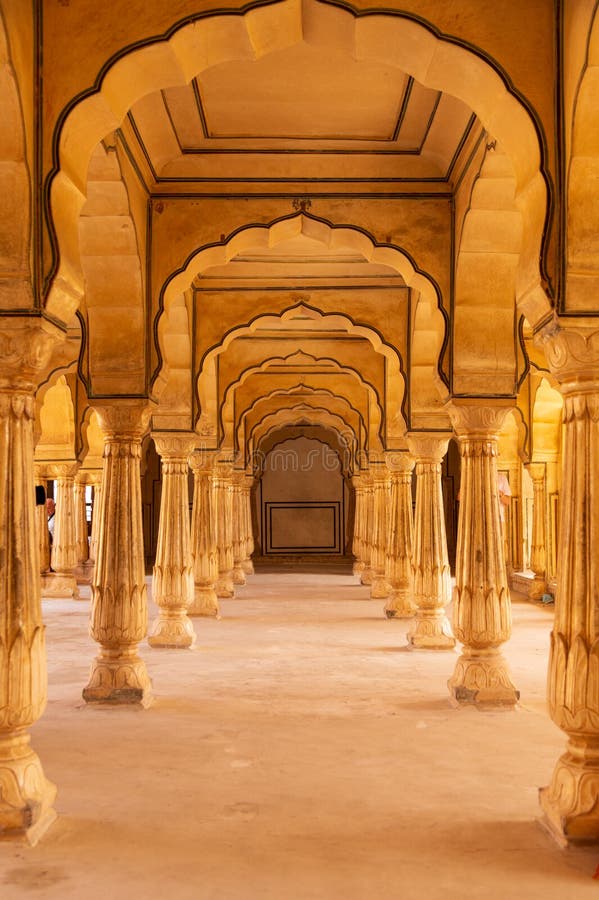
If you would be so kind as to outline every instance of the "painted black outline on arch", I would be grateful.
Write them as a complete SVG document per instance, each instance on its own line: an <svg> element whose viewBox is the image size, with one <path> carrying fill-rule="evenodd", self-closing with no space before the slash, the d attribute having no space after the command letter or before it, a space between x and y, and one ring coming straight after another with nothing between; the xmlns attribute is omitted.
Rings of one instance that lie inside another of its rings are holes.
<svg viewBox="0 0 599 900"><path fill-rule="evenodd" d="M50 205L50 195L52 182L60 170L59 159L59 144L63 125L68 115L77 104L100 90L103 79L114 63L136 50L168 40L181 28L204 19L222 16L245 16L249 10L276 5L281 0L255 0L236 9L218 8L194 13L182 18L161 34L131 43L112 55L101 67L92 86L76 94L59 113L54 126L51 144L52 167L45 177L42 190L43 217L47 228L51 256L48 272L44 277L43 292L45 297L58 268L58 243ZM540 171L547 188L547 206L543 228L540 259L540 269L553 297L552 281L547 270L549 240L553 225L555 205L554 185L547 161L548 154L547 141L541 119L534 106L523 93L516 88L508 73L495 58L470 42L443 32L427 20L413 12L377 7L362 10L343 0L316 0L318 2L345 10L356 18L379 15L408 19L418 23L437 39L467 50L488 64L500 77L508 92L513 95L529 114L538 137L540 154Z"/></svg>

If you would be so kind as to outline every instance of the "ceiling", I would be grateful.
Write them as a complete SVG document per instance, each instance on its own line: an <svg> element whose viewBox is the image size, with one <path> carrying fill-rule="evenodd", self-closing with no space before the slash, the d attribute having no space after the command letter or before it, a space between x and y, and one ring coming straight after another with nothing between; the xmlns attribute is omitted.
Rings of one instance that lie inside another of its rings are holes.
<svg viewBox="0 0 599 900"><path fill-rule="evenodd" d="M466 164L469 140L479 135L482 128L467 106L453 97L425 87L397 68L355 59L346 49L326 51L303 41L289 48L254 59L232 60L209 68L185 87L170 87L148 95L134 105L120 131L151 187L180 182L333 180L337 181L431 181L447 185Z"/></svg>

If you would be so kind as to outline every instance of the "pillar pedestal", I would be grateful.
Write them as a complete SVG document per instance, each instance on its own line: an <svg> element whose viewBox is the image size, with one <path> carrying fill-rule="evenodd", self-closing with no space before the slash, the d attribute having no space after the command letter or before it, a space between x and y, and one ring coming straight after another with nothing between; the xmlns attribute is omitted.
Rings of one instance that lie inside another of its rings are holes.
<svg viewBox="0 0 599 900"><path fill-rule="evenodd" d="M196 637L192 623L187 614L194 592L191 550L188 489L188 456L194 450L195 436L166 434L153 433L152 437L161 459L162 477L162 489L156 557L153 573L153 598L160 610L158 618L153 622L147 643L154 648L189 649L195 644Z"/></svg>
<svg viewBox="0 0 599 900"><path fill-rule="evenodd" d="M94 404L105 438L103 479L99 515L97 558L93 576L90 633L100 645L99 654L92 664L89 682L83 692L83 698L89 703L148 706L151 701L151 684L144 661L138 656L138 644L145 637L147 629L147 595L145 579L140 464L142 438L147 430L151 411L148 401L121 399Z"/></svg>
<svg viewBox="0 0 599 900"><path fill-rule="evenodd" d="M540 791L540 801L545 825L561 844L598 843L599 839L599 597L597 590L597 535L599 531L599 331L577 326L566 328L553 321L537 336L564 398L564 427L562 487L560 498L560 521L554 622L551 636L547 701L552 719L567 735L566 753L558 760L549 785Z"/></svg>
<svg viewBox="0 0 599 900"><path fill-rule="evenodd" d="M482 709L514 707L519 698L519 692L512 683L507 664L499 648L511 635L511 604L506 571L497 482L497 441L502 422L512 405L510 401L489 401L476 400L454 400L447 405L459 443L461 458L461 495L457 549L453 623L456 636L464 646L448 685L452 702L457 705L470 704Z"/></svg>
<svg viewBox="0 0 599 900"><path fill-rule="evenodd" d="M441 474L441 462L447 450L449 436L441 436L437 433L414 433L407 436L411 454L416 458L416 503L414 529L414 601L417 606L413 625L407 636L409 645L414 649L431 650L452 650L456 642L444 609L451 601L451 581L444 519Z"/></svg>

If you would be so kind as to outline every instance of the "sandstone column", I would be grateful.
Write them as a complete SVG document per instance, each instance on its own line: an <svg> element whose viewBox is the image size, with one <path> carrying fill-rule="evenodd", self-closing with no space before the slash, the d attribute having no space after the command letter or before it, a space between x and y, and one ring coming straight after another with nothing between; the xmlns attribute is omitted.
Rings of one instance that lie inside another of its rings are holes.
<svg viewBox="0 0 599 900"><path fill-rule="evenodd" d="M40 561L40 574L45 574L50 569L50 547L46 503L42 505L36 505L35 511L36 519L36 531L38 542ZM45 473L37 465L35 468L35 483L41 485L47 490L47 481Z"/></svg>
<svg viewBox="0 0 599 900"><path fill-rule="evenodd" d="M232 578L235 585L243 585L247 582L242 564L245 554L246 545L245 530L245 506L240 482L245 478L245 472L234 471L232 477L232 529L233 563Z"/></svg>
<svg viewBox="0 0 599 900"><path fill-rule="evenodd" d="M530 463L527 467L533 483L533 512L530 566L535 576L529 590L529 598L534 599L540 599L545 592L547 584L546 579L547 556L546 545L546 465L542 463Z"/></svg>
<svg viewBox="0 0 599 900"><path fill-rule="evenodd" d="M417 607L415 620L411 630L407 635L409 644L414 648L435 650L452 649L456 644L445 610L451 599L451 584L442 496L441 464L449 443L449 436L436 433L414 433L407 436L410 451L416 460L416 500L414 530L414 600Z"/></svg>
<svg viewBox="0 0 599 900"><path fill-rule="evenodd" d="M558 761L549 786L541 790L540 799L548 827L561 842L599 841L599 591L599 558L597 538L599 534L599 331L565 330L551 322L540 336L551 369L559 382L564 399L564 445L557 574L558 580L549 664L548 697L551 717L568 736L566 752Z"/></svg>
<svg viewBox="0 0 599 900"><path fill-rule="evenodd" d="M354 487L355 497L354 529L352 547L352 551L355 558L353 565L353 575L359 577L364 570L365 564L363 557L362 538L364 507L364 488L360 476L353 476L352 481Z"/></svg>
<svg viewBox="0 0 599 900"><path fill-rule="evenodd" d="M218 556L216 526L216 501L213 477L213 461L210 455L196 450L190 457L190 463L194 476L194 491L191 530L191 547L194 581L194 594L187 614L193 616L218 616L219 610L215 586L218 576Z"/></svg>
<svg viewBox="0 0 599 900"><path fill-rule="evenodd" d="M89 556L88 531L86 509L86 482L79 477L75 479L74 490L75 522L75 537L77 561L79 565L87 563Z"/></svg>
<svg viewBox="0 0 599 900"><path fill-rule="evenodd" d="M372 479L369 472L363 476L364 487L363 506L363 532L362 548L364 565L360 576L360 580L363 585L370 585L372 580L371 560L372 546L373 504L373 500L374 492Z"/></svg>
<svg viewBox="0 0 599 900"><path fill-rule="evenodd" d="M232 475L232 467L224 463L217 463L214 474L214 478L217 507L217 537L218 559L218 577L216 587L216 593L219 598L232 598L234 594L234 585L232 577L234 560L233 555L233 495L231 479Z"/></svg>
<svg viewBox="0 0 599 900"><path fill-rule="evenodd" d="M520 695L511 681L507 664L499 648L511 635L511 604L505 563L497 481L497 440L502 423L511 406L511 401L487 401L451 401L448 408L459 443L461 458L461 496L458 533L453 623L456 636L464 646L448 685L453 702L457 704L473 704L482 708L514 706Z"/></svg>
<svg viewBox="0 0 599 900"><path fill-rule="evenodd" d="M190 535L188 476L188 456L194 450L195 437L171 433L159 434L155 432L152 436L161 459L162 487L156 557L153 572L153 598L160 611L151 628L148 640L150 646L156 648L188 649L194 645L196 638L192 622L186 614L194 593Z"/></svg>
<svg viewBox="0 0 599 900"><path fill-rule="evenodd" d="M99 518L98 552L92 584L91 635L100 645L99 655L92 664L89 683L82 693L85 701L118 704L136 704L146 707L151 701L151 685L144 661L138 656L138 645L147 633L147 595L145 577L140 470L141 442L147 429L151 411L149 403L143 400L121 399L94 404L105 438L103 480Z"/></svg>
<svg viewBox="0 0 599 900"><path fill-rule="evenodd" d="M89 549L89 559L90 563L95 564L97 558L99 533L101 520L100 512L101 508L102 482L102 472L94 472L93 481L92 519Z"/></svg>
<svg viewBox="0 0 599 900"><path fill-rule="evenodd" d="M75 526L74 480L78 464L71 462L50 465L48 472L55 480L55 498L56 506L53 542L51 552L51 565L53 572L44 579L43 596L48 597L66 597L71 596L75 599L80 599L74 570L77 564L77 548Z"/></svg>
<svg viewBox="0 0 599 900"><path fill-rule="evenodd" d="M244 557L241 564L243 570L246 575L250 575L254 574L254 567L251 557L254 550L254 544L252 518L252 496L251 492L253 481L253 476L246 474L242 484L242 492L244 507L245 538L244 553Z"/></svg>
<svg viewBox="0 0 599 900"><path fill-rule="evenodd" d="M0 343L2 362L0 369L0 552L0 833L6 838L25 839L34 844L57 816L52 807L57 789L45 778L39 758L30 745L29 727L40 717L46 705L47 684L44 627L41 614L38 540L35 529L35 508L33 451L34 391L49 360L53 344L62 338L57 329L42 320L38 323L16 317L10 321L3 317L0 327Z"/></svg>
<svg viewBox="0 0 599 900"><path fill-rule="evenodd" d="M390 460L391 474L391 491L389 535L386 559L386 574L391 590L385 608L387 618L410 618L415 615L413 549L414 540L412 504L412 473L416 462L409 453L393 454Z"/></svg>
<svg viewBox="0 0 599 900"><path fill-rule="evenodd" d="M77 558L77 563L74 572L78 584L89 584L91 580L91 569L92 563L89 558L88 528L86 506L86 489L87 485L86 478L80 471L75 480L74 489L75 523L75 531Z"/></svg>
<svg viewBox="0 0 599 900"><path fill-rule="evenodd" d="M372 537L371 562L371 571L372 577L370 595L372 599L384 599L388 597L390 592L390 587L386 579L387 536L389 524L390 500L390 479L388 469L383 465L379 465L373 471L374 487Z"/></svg>

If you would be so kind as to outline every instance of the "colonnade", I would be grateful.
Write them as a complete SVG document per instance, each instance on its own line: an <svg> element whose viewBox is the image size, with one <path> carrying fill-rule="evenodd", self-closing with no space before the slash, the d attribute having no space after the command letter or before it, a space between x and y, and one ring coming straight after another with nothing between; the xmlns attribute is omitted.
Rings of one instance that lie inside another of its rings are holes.
<svg viewBox="0 0 599 900"><path fill-rule="evenodd" d="M441 461L450 435L437 432L408 434L409 453L391 454L383 467L356 478L355 571L375 588L385 582L387 614L394 618L414 614L407 640L415 650L450 649L457 639L464 645L448 683L453 702L487 708L513 706L519 697L500 649L510 635L510 604L496 484L498 432L509 405L506 401L453 400L447 403L463 461L453 631L444 612L449 600L449 568L442 510ZM552 718L568 736L568 745L540 799L548 825L566 841L599 839L599 620L596 591L599 459L599 345L576 331L553 329L543 335L547 356L564 397L564 457L556 613L549 661L549 701ZM6 323L6 341L14 347L0 375L0 530L4 552L0 559L0 660L0 822L4 834L36 838L52 819L55 788L46 780L38 757L30 747L28 729L42 713L46 700L44 633L40 602L40 526L36 529L33 444L33 409L38 373L55 337L49 324ZM90 632L100 647L83 694L87 702L149 705L151 682L137 646L148 634L140 485L141 443L149 424L151 406L145 401L123 399L94 404L105 435L104 465L90 551L94 559ZM234 473L231 462L193 452L193 435L155 438L162 460L164 493L154 587L160 613L151 633L156 646L189 647L193 639L188 614L216 615L217 595L232 591L233 570L248 572L251 543L248 478ZM64 519L56 523L58 575L67 575L78 560L74 484L75 472L66 466L55 473ZM190 529L186 482L188 458L194 471L196 504ZM416 506L412 533L409 483L412 466L416 472ZM212 507L217 509L215 538Z"/></svg>

